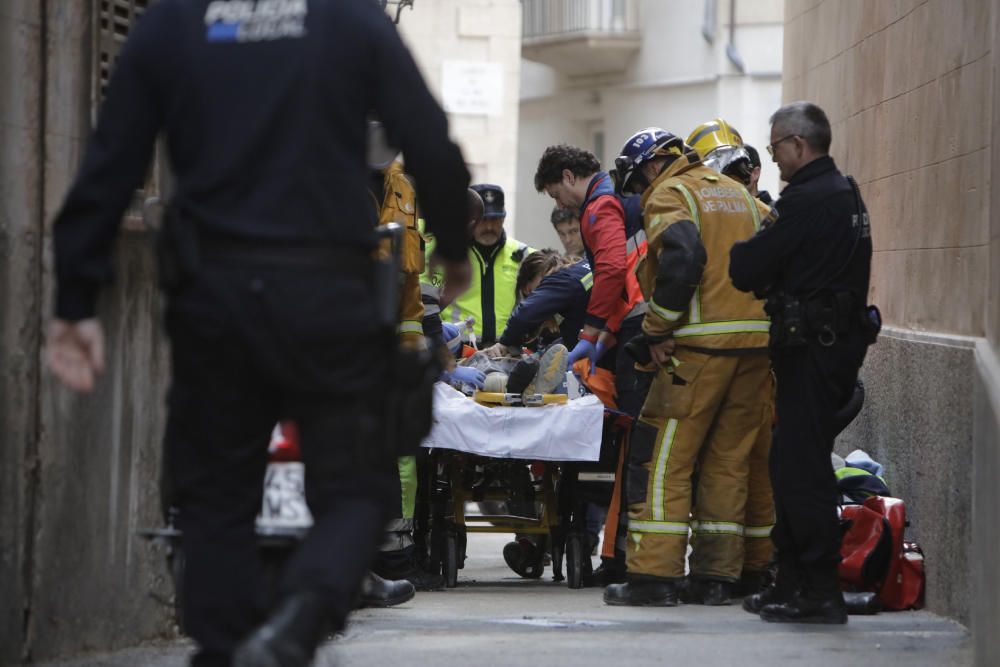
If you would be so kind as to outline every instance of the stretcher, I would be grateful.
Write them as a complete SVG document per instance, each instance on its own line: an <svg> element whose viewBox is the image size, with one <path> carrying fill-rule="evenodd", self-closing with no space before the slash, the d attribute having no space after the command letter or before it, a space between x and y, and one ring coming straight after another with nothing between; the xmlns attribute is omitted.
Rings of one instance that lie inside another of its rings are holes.
<svg viewBox="0 0 1000 667"><path fill-rule="evenodd" d="M457 586L458 571L464 567L467 533L513 533L519 536L541 536L550 541L555 580L563 580L561 564L565 546L574 552L566 561L571 587L578 588L589 563L589 547L580 540L568 541L572 503L565 494L576 487L576 465L588 469L600 465L605 434L606 408L599 398L591 394L570 400L566 394L539 394L529 395L476 392L471 398L444 384L436 386L433 429L422 445L430 450L431 460L424 483L429 491L430 510L429 565L443 574L447 588ZM574 484L563 485L565 470L573 470ZM479 513L469 514L465 508L478 503ZM613 464L609 481L615 480Z"/></svg>

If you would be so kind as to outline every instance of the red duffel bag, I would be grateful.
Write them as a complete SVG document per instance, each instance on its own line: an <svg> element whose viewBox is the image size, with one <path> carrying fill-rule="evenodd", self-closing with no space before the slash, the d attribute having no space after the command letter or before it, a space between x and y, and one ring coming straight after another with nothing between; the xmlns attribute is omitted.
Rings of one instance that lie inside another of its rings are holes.
<svg viewBox="0 0 1000 667"><path fill-rule="evenodd" d="M850 591L875 591L883 607L892 611L922 607L924 583L923 555L918 546L903 540L907 521L904 501L895 498L875 496L865 499L864 504L843 506L841 514L843 534L839 574L843 589Z"/></svg>

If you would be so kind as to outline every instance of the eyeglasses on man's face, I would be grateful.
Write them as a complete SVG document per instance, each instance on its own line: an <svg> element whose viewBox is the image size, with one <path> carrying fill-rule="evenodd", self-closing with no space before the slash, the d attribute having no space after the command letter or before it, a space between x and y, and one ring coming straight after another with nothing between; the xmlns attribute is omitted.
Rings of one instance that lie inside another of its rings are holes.
<svg viewBox="0 0 1000 667"><path fill-rule="evenodd" d="M791 134L783 137L773 142L766 146L767 151L769 155L774 156L774 153L778 145L787 140L798 136L800 135Z"/></svg>

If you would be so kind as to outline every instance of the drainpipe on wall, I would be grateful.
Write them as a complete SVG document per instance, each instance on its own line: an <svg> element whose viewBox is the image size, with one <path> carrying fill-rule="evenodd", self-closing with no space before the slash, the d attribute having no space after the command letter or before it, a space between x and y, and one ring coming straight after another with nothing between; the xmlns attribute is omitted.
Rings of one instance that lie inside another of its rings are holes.
<svg viewBox="0 0 1000 667"><path fill-rule="evenodd" d="M729 38L726 47L726 54L728 58L741 74L745 74L745 65L735 45L736 5L736 0L730 0L730 23Z"/></svg>

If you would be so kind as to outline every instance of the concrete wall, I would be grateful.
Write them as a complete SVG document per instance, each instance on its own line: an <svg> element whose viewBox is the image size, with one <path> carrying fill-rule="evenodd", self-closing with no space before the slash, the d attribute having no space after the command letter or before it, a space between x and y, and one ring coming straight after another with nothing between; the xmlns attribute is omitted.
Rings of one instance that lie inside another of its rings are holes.
<svg viewBox="0 0 1000 667"><path fill-rule="evenodd" d="M518 188L521 195L517 205L518 238L536 247L562 248L548 220L554 203L546 195L534 193L533 180L538 161L546 146L566 142L600 153L594 135L603 135L603 154L599 156L605 169L611 168L622 144L635 131L655 124L686 138L698 124L722 116L738 128L745 140L764 152L768 134L767 116L781 104L782 0L741 0L737 5L735 42L747 68L742 75L727 58L725 49L729 36L729 3L719 2L715 40L710 43L702 35L705 11L705 1L671 0L642 0L638 4L641 45L621 74L584 77L567 77L551 67L526 60L522 62L520 133L517 146ZM777 167L764 159L761 187L775 191L778 181Z"/></svg>
<svg viewBox="0 0 1000 667"><path fill-rule="evenodd" d="M37 485L37 406L40 315L40 252L41 248L40 151L41 140L37 113L40 95L37 73L41 57L41 18L37 1L16 0L0 4L0 379L0 533L0 633L0 665L17 660L24 639L25 611L30 608L31 592L26 579L31 574L32 552L29 538L34 512L33 501Z"/></svg>
<svg viewBox="0 0 1000 667"><path fill-rule="evenodd" d="M996 528L997 478L1000 467L1000 362L1000 188L993 187L991 174L1000 172L1000 42L1000 0L912 0L886 1L788 0L786 6L784 100L810 99L825 108L834 126L833 155L843 171L857 176L872 215L874 248L872 295L891 327L871 350L863 372L869 392L864 412L837 444L840 451L861 446L887 465L890 488L907 501L913 523L912 534L927 551L927 606L972 625L978 666L1000 664L1000 575L995 565L1000 557L1000 533Z"/></svg>
<svg viewBox="0 0 1000 667"><path fill-rule="evenodd" d="M842 456L859 447L885 466L887 483L894 496L905 499L911 524L907 535L924 549L927 575L926 604L931 609L970 624L970 564L973 470L973 406L969 391L954 391L975 376L974 339L967 337L919 334L905 329L887 329L869 352L862 374L866 387L866 408L838 441L837 450Z"/></svg>
<svg viewBox="0 0 1000 667"><path fill-rule="evenodd" d="M1000 569L996 566L1000 555L1000 524L997 520L997 510L1000 506L1000 421L1000 362L994 350L986 341L979 339L976 344L975 353L978 372L975 377L973 439L974 444L972 533L970 586L975 593L971 600L971 621L977 667L990 667L1000 663L1000 639L997 635L997 629L1000 625Z"/></svg>
<svg viewBox="0 0 1000 667"><path fill-rule="evenodd" d="M81 398L57 387L41 365L43 325L51 311L52 278L50 225L80 159L90 120L91 2L7 0L0 4L0 374L3 378L0 406L0 664L114 648L173 633L169 610L162 602L172 594L161 554L138 538L135 530L160 524L158 493L166 353L158 323L158 300L148 234L123 234L117 250L117 283L100 305L108 343L108 368L95 393Z"/></svg>

